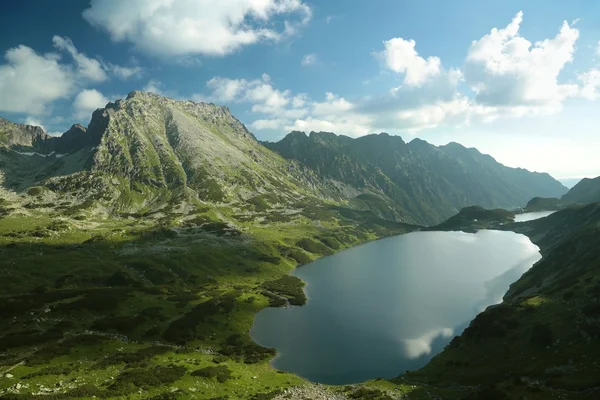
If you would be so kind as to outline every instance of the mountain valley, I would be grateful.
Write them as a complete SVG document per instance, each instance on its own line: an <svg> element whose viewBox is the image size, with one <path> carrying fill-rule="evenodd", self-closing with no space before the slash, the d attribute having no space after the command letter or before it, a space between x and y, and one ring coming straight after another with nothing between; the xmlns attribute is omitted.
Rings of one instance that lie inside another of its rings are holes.
<svg viewBox="0 0 600 400"><path fill-rule="evenodd" d="M438 147L417 139L406 144L400 137L381 134L354 139L329 133L291 133L278 143L261 143L226 107L173 99L137 91L94 112L87 128L77 124L59 137L48 136L41 128L0 121L0 399L138 398L143 399L266 399L299 398L380 399L557 398L594 399L599 391L598 339L600 199L600 180L584 180L569 191L550 175L505 167L489 156L454 143ZM276 351L254 344L249 334L256 313L265 308L306 303L302 280L287 274L294 268L360 243L419 230L460 230L469 232L487 228L522 233L540 248L544 258L511 287L502 304L486 309L425 368L391 379L341 387L317 385L269 366ZM560 210L541 220L514 223L514 214L522 209Z"/></svg>

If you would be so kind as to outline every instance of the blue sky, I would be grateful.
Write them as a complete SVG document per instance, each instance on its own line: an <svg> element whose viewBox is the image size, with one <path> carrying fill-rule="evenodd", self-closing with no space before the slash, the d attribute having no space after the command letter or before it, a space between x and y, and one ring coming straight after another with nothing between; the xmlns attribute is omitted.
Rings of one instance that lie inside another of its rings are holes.
<svg viewBox="0 0 600 400"><path fill-rule="evenodd" d="M24 0L5 2L0 20L0 116L16 121L42 125L49 134L63 132L74 122L87 124L93 110L136 89L154 91L168 96L227 105L261 140L278 140L291 130L325 130L355 136L384 131L400 135L408 141L417 136L438 145L453 141L480 149L508 165L549 172L558 177L600 176L598 99L600 91L600 3L590 0L499 1L334 0L324 1L288 0L63 0L56 2Z"/></svg>

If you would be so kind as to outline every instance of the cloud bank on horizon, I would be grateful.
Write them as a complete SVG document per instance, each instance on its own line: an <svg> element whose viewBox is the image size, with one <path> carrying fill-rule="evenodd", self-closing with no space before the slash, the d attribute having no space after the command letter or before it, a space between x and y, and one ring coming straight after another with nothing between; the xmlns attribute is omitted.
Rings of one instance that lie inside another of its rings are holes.
<svg viewBox="0 0 600 400"><path fill-rule="evenodd" d="M202 60L238 56L251 46L292 45L314 23L315 7L303 0L233 0L216 2L212 0L92 0L80 15L85 22L106 35L115 46L126 46L139 57L147 57L152 63L143 64L133 55L125 66L98 56L89 56L76 47L77 38L55 35L47 39L54 49L45 53L23 44L5 50L0 69L0 111L23 115L23 120L35 121L40 125L59 119L85 123L93 111L127 91L117 89L105 94L100 86L108 82L136 82L137 88L171 96L240 107L245 111L243 121L258 134L275 132L278 137L289 131L330 131L356 137L375 132L404 133L412 134L438 128L462 128L492 124L499 120L559 114L568 100L595 102L600 96L600 66L593 65L565 76L565 69L573 63L580 34L576 22L564 21L553 36L532 42L522 32L528 20L521 10L503 27L490 27L489 32L464 46L466 55L459 64L449 65L436 54L421 54L421 44L410 37L382 37L364 57L376 60L380 67L379 76L392 77L393 84L365 93L349 95L324 90L321 94L284 87L280 76L272 77L276 68L265 62L263 73L253 77L215 74L193 92L183 93L154 76L156 71L149 64L202 68ZM326 60L327 55L314 51L297 54L298 67L313 71L330 67ZM70 103L70 115L52 116L54 105L61 101ZM333 26L344 17L329 15L323 21L328 26ZM577 55L592 59L600 54L600 41L591 54Z"/></svg>

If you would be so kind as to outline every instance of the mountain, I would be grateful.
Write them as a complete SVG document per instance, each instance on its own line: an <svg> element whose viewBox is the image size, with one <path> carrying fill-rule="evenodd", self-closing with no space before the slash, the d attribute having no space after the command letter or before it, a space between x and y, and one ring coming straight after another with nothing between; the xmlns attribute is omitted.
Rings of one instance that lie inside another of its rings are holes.
<svg viewBox="0 0 600 400"><path fill-rule="evenodd" d="M480 229L501 229L503 225L514 222L515 213L501 209L488 210L477 206L464 207L458 214L457 214L440 224L431 227L425 228L425 230L436 231L454 231L475 232Z"/></svg>
<svg viewBox="0 0 600 400"><path fill-rule="evenodd" d="M32 187L41 186L55 194L70 194L68 201L81 204L88 200L100 204L104 210L110 213L126 212L145 213L171 209L180 205L200 206L204 203L221 203L243 208L258 202L262 208L299 201L307 196L324 200L342 198L345 190L354 191L343 184L320 178L306 168L283 159L260 144L250 132L226 108L211 104L177 101L149 93L133 92L124 100L120 100L94 112L88 128L76 125L59 137L49 137L41 128L15 124L2 120L0 126L0 165L4 178L0 184L6 188L22 192Z"/></svg>
<svg viewBox="0 0 600 400"><path fill-rule="evenodd" d="M529 212L544 211L557 210L565 207L569 204L567 202L563 202L561 199L555 198L533 197L527 204L524 211Z"/></svg>
<svg viewBox="0 0 600 400"><path fill-rule="evenodd" d="M387 209L387 218L424 224L437 224L466 206L477 205L488 208L504 208L509 209L521 207L534 196L556 197L565 193L567 189L547 174L533 173L523 169L505 167L489 156L455 143L437 147L418 139L406 143L399 137L386 134L370 135L355 139L324 132L312 132L308 135L301 132L292 132L279 142L263 144L289 160L296 160L322 175L345 183L363 191L363 195L354 200L353 204L373 211Z"/></svg>
<svg viewBox="0 0 600 400"><path fill-rule="evenodd" d="M595 202L600 202L600 177L592 179L586 178L583 179L572 188L562 197L562 201L569 203L578 204L583 204Z"/></svg>

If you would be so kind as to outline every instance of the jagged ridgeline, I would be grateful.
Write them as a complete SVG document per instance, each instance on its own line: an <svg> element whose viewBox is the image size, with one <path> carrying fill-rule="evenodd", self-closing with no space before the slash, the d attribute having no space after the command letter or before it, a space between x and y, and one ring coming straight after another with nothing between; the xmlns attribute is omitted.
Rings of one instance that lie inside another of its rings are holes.
<svg viewBox="0 0 600 400"><path fill-rule="evenodd" d="M70 202L82 204L93 202L103 206L108 213L146 213L169 207L186 207L208 202L237 204L268 208L271 204L295 202L307 196L322 199L340 199L343 193L334 185L313 175L308 169L287 161L264 147L256 139L226 108L211 104L177 101L156 95L135 91L124 100L120 100L94 112L88 128L76 125L60 137L52 137L45 134L41 128L14 124L0 119L0 162L4 171L2 185L10 190L40 194L50 192L70 195Z"/></svg>
<svg viewBox="0 0 600 400"><path fill-rule="evenodd" d="M406 143L398 136L391 136L387 134L369 135L355 139L330 133L312 132L308 135L301 132L292 132L279 142L264 144L288 159L297 160L310 167L323 176L338 180L365 192L375 194L358 196L351 202L356 206L378 210L389 218L401 219L408 215L420 224L436 224L455 214L463 207L475 205L492 209L497 208L512 209L523 206L533 197L559 197L568 190L548 174L531 172L523 169L506 167L488 155L480 153L477 149L465 147L456 143L438 147L419 139Z"/></svg>
<svg viewBox="0 0 600 400"><path fill-rule="evenodd" d="M399 137L385 134L371 135L356 139L330 133L291 133L278 143L260 143L226 108L210 104L174 100L154 94L135 91L126 98L95 111L88 128L76 124L60 137L49 137L41 128L16 124L0 119L0 186L13 192L35 194L34 202L84 208L107 214L129 214L148 215L173 211L186 214L210 204L225 204L233 210L248 211L267 211L275 206L283 210L305 209L307 204L331 211L334 206L371 215L375 218L413 224L434 225L455 214L464 207L476 205L488 208L521 208L533 197L560 197L567 189L549 175L503 166L489 156L455 143L437 147L418 139L406 143Z"/></svg>

